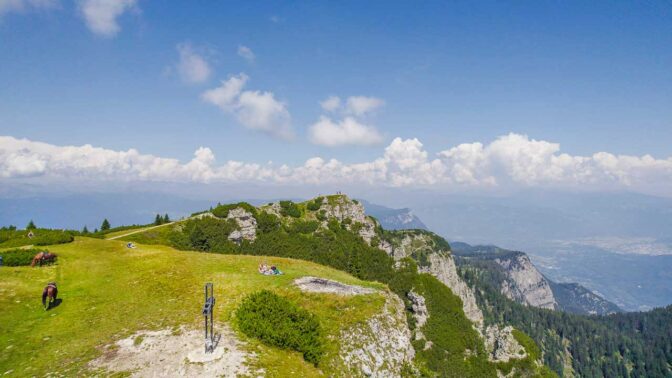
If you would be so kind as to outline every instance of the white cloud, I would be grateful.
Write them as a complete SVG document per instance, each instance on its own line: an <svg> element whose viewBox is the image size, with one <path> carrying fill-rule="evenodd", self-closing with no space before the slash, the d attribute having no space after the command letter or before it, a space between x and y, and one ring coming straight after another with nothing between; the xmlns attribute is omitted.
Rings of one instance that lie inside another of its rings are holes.
<svg viewBox="0 0 672 378"><path fill-rule="evenodd" d="M120 31L120 27L116 19L127 11L135 8L137 0L80 0L79 4L81 12L85 20L87 27L94 33L106 37L113 37Z"/></svg>
<svg viewBox="0 0 672 378"><path fill-rule="evenodd" d="M282 139L290 139L294 136L291 124L291 117L284 103L276 100L273 93L256 91L242 91L250 77L242 73L222 82L219 87L204 92L201 97L204 101L215 105L225 112L234 115L241 124L250 129L257 130Z"/></svg>
<svg viewBox="0 0 672 378"><path fill-rule="evenodd" d="M254 63L256 57L254 53L249 47L242 45L240 45L237 50L237 54L246 60L250 63Z"/></svg>
<svg viewBox="0 0 672 378"><path fill-rule="evenodd" d="M358 116L361 116L371 112L383 106L386 103L381 99L373 97L361 96L352 96L347 99L345 107L346 113L351 114Z"/></svg>
<svg viewBox="0 0 672 378"><path fill-rule="evenodd" d="M338 111L346 115L350 115L360 117L372 112L381 107L385 104L384 100L375 97L361 96L350 96L343 103L338 96L331 96L319 103L321 104L322 109L328 112L336 112Z"/></svg>
<svg viewBox="0 0 672 378"><path fill-rule="evenodd" d="M657 159L649 155L637 156L622 155L600 152L587 156L574 156L561 153L558 144L545 141L537 141L520 134L508 134L488 144L466 143L444 150L432 159L419 140L395 138L385 149L381 157L365 162L347 164L334 159L314 157L297 166L249 163L237 161L227 161L217 165L213 151L205 147L198 148L190 162L182 163L175 159L142 154L136 150L117 151L89 146L59 146L10 137L0 137L0 183L33 178L41 180L50 179L103 183L107 180L197 183L256 183L306 185L357 185L469 190L476 188L502 188L533 187L587 189L591 190L622 189L647 193L672 193L672 158Z"/></svg>
<svg viewBox="0 0 672 378"><path fill-rule="evenodd" d="M322 109L328 112L333 112L337 110L341 107L341 99L337 96L331 96L324 100L325 101L320 102Z"/></svg>
<svg viewBox="0 0 672 378"><path fill-rule="evenodd" d="M309 137L312 143L332 147L346 145L371 145L381 143L383 139L382 135L373 127L362 124L352 117L347 117L338 123L327 117L321 116L319 121L309 127Z"/></svg>
<svg viewBox="0 0 672 378"><path fill-rule="evenodd" d="M212 72L209 64L204 57L194 51L193 47L188 43L182 43L177 45L177 49L179 56L179 60L176 68L181 78L184 82L193 84L196 83L201 83L207 81Z"/></svg>
<svg viewBox="0 0 672 378"><path fill-rule="evenodd" d="M322 115L318 121L309 127L309 138L312 143L331 147L347 145L371 145L382 143L384 138L380 132L373 126L364 124L359 118L379 107L385 104L383 100L371 97L359 96L354 96L348 97L344 104L338 96L331 96L319 103L323 110L330 113L336 113L345 117L339 121L334 121L330 118Z"/></svg>

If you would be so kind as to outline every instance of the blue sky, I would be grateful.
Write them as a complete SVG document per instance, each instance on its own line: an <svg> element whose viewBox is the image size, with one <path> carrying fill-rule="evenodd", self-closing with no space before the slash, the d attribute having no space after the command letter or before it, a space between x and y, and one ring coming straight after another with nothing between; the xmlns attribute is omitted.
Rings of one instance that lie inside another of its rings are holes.
<svg viewBox="0 0 672 378"><path fill-rule="evenodd" d="M198 147L207 147L220 164L232 159L248 163L302 166L309 157L335 158L343 165L376 161L398 137L407 157L420 149L405 143L417 137L430 164L435 155L464 143L479 142L485 146L514 134L528 139L509 138L504 150L527 151L530 140L559 145L558 149L541 153L547 161L562 153L583 158L599 152L639 157L650 154L654 163L618 161L619 170L612 169L597 178L605 188L615 179L646 193L644 173L660 177L665 191L672 176L672 5L668 2L356 2L159 2L124 0L85 0L77 2L49 0L0 1L0 135L60 146L89 144L112 151L138 150L141 154L190 161ZM457 171L467 165L474 179L487 185L512 181L521 185L557 183L577 175L574 171L541 180L536 172L547 168L536 166L522 178L518 165L537 159L533 155L500 163L494 151L486 172L476 171L472 156L456 168L455 153L450 154L451 184L466 182ZM273 103L283 106L281 118L293 131L294 139L278 138L272 121L250 128L250 121L241 121L243 91L272 94ZM336 126L349 117L364 134L355 132L334 147L323 142L338 136L339 128L316 143L309 130L324 115ZM330 96L375 98L385 103L357 115L344 106L333 112L323 110L319 103ZM242 72L248 78L235 103L204 99L204 94ZM190 83L179 74L180 45L206 64L210 75ZM31 160L31 167L11 168L23 174L3 174L10 179L55 174L50 162L43 167ZM97 26L86 16L85 7L118 3L120 12L105 19L103 5L94 16L113 22ZM417 178L418 171L445 172L439 168L416 165L410 181L385 180L393 185L417 182L434 185L429 177ZM4 157L6 165L18 153L7 146ZM245 46L255 58L239 56L238 49ZM501 163L507 172L493 173ZM627 180L618 176L625 168ZM595 171L592 165L580 172ZM600 159L600 167L611 166Z"/></svg>

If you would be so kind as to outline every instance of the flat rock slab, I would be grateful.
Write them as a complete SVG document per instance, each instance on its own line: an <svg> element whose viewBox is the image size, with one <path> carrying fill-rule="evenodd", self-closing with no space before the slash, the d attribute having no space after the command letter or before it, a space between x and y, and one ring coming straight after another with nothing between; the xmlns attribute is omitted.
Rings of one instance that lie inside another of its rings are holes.
<svg viewBox="0 0 672 378"><path fill-rule="evenodd" d="M103 355L89 364L92 369L104 369L108 374L114 372L130 372L131 377L233 377L253 374L246 366L246 362L253 356L242 349L242 344L228 327L220 324L216 326L216 331L221 337L217 346L212 353L205 353L203 331L180 329L177 333L170 329L155 331L140 331L107 347Z"/></svg>
<svg viewBox="0 0 672 378"><path fill-rule="evenodd" d="M294 284L301 290L305 292L326 293L344 295L359 295L376 293L377 290L354 285L349 285L336 281L317 277L307 276L294 280Z"/></svg>

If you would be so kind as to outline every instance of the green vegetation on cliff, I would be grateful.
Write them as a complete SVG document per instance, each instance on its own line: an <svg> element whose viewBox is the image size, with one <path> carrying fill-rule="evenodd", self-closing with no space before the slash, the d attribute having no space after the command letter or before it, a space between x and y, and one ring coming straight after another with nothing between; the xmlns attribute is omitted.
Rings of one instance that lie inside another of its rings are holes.
<svg viewBox="0 0 672 378"><path fill-rule="evenodd" d="M501 294L499 286L501 272L491 266L489 261L457 259L461 274L469 285L475 287L477 301L484 314L486 324L510 324L526 333L541 347L544 363L560 375L573 374L584 377L672 377L672 306L645 313L631 313L602 316L585 316L521 305L507 298Z"/></svg>

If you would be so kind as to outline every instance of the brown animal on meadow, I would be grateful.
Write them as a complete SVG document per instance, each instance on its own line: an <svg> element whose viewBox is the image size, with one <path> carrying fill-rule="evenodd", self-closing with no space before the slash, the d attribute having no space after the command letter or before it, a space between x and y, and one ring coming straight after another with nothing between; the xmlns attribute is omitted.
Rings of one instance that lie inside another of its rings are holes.
<svg viewBox="0 0 672 378"><path fill-rule="evenodd" d="M31 263L31 267L33 267L37 265L41 266L45 264L50 264L55 262L57 255L49 252L39 252L39 253L35 255Z"/></svg>
<svg viewBox="0 0 672 378"><path fill-rule="evenodd" d="M42 296L42 303L45 309L48 310L53 302L55 302L57 298L58 290L55 282L49 282L43 291Z"/></svg>

